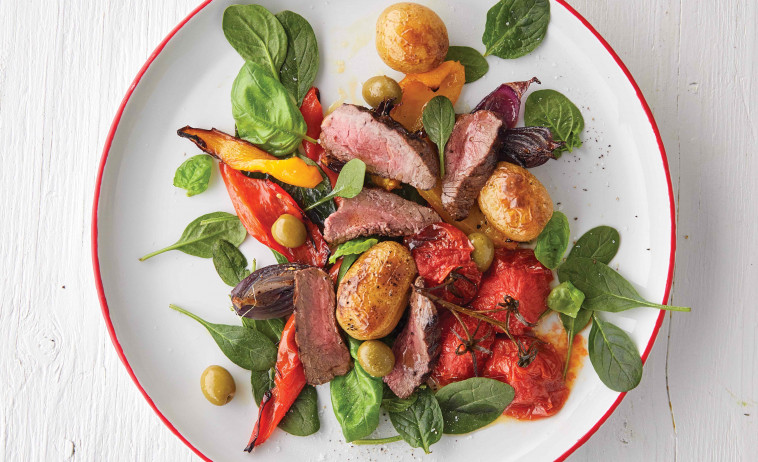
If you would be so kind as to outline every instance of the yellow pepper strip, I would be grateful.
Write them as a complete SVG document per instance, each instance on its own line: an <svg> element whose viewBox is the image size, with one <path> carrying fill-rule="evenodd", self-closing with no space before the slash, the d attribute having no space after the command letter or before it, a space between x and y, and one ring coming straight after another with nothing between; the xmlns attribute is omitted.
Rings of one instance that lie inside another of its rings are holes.
<svg viewBox="0 0 758 462"><path fill-rule="evenodd" d="M323 180L318 168L309 164L297 157L292 157L285 159L280 159L269 154L248 142L214 129L210 130L198 129L187 126L178 130L178 135L190 139L204 152L220 160L230 167L236 170L269 174L278 180L291 185L308 188L314 188Z"/></svg>
<svg viewBox="0 0 758 462"><path fill-rule="evenodd" d="M519 243L509 240L506 236L491 225L479 208L479 206L475 203L470 212L468 217L463 220L459 221L454 220L443 208L441 198L441 184L439 181L434 189L428 190L418 190L419 193L440 216L443 220L459 229L468 235L474 232L481 232L491 239L496 248L500 248L515 249Z"/></svg>
<svg viewBox="0 0 758 462"><path fill-rule="evenodd" d="M465 67L458 62L454 61L445 61L437 68L429 72L417 74L408 74L399 84L403 92L400 103L390 112L391 117L405 127L408 131L414 132L423 129L422 118L423 110L427 102L437 95L446 96L454 105L457 101L465 82Z"/></svg>
<svg viewBox="0 0 758 462"><path fill-rule="evenodd" d="M384 189L388 192L401 187L401 182L397 180L383 177L375 174L369 174L368 176L372 184L373 184Z"/></svg>

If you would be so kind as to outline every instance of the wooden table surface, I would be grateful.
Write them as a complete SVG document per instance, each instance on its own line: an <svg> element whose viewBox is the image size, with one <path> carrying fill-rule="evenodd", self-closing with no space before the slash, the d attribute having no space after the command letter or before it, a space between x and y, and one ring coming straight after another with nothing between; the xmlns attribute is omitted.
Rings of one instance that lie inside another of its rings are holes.
<svg viewBox="0 0 758 462"><path fill-rule="evenodd" d="M0 5L0 135L2 155L0 186L0 459L11 461L86 461L119 460L181 461L198 459L157 418L132 383L116 355L106 331L95 292L90 256L90 217L96 170L110 122L131 80L158 42L197 5L199 0L1 0ZM678 209L678 249L672 304L693 306L693 313L668 315L647 363L641 386L631 392L599 431L569 459L629 461L652 460L711 461L757 460L758 448L758 157L758 8L754 0L708 1L656 0L570 0L571 4L593 23L627 64L648 100L659 125L668 154Z"/></svg>

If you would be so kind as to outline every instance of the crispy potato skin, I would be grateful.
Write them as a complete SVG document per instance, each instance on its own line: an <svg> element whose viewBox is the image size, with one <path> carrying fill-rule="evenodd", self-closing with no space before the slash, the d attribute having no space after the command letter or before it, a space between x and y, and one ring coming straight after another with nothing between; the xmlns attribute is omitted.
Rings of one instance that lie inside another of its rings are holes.
<svg viewBox="0 0 758 462"><path fill-rule="evenodd" d="M529 241L537 237L550 219L553 212L553 206L552 201L545 187L527 170L517 165L501 161L479 194L478 201L481 210L492 225L510 239L522 242Z"/></svg>
<svg viewBox="0 0 758 462"><path fill-rule="evenodd" d="M427 7L413 3L404 2L392 5L383 11L377 20L376 29L376 46L380 57L387 65L393 69L406 74L423 73L436 68L443 62L448 52L449 42L446 26L438 15Z"/></svg>
<svg viewBox="0 0 758 462"><path fill-rule="evenodd" d="M351 336L359 340L379 339L387 335L395 328L408 304L412 283L417 273L417 268L409 250L397 242L385 241L374 246L363 254L346 273L338 288L336 315L339 325Z"/></svg>

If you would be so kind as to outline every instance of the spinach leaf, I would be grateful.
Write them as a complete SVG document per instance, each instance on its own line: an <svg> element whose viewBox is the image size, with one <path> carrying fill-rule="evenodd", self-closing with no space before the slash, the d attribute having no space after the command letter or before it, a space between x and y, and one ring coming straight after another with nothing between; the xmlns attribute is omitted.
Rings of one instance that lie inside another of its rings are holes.
<svg viewBox="0 0 758 462"><path fill-rule="evenodd" d="M330 257L328 262L332 264L336 262L337 258L349 255L359 255L368 250L379 242L378 239L374 238L360 237L339 245L335 252Z"/></svg>
<svg viewBox="0 0 758 462"><path fill-rule="evenodd" d="M425 105L422 115L422 120L424 129L429 137L436 145L438 149L440 164L440 174L443 178L445 174L445 147L455 125L455 112L452 103L447 97L440 95L433 98Z"/></svg>
<svg viewBox="0 0 758 462"><path fill-rule="evenodd" d="M177 169L174 176L173 183L175 187L181 188L187 190L187 196L193 196L204 192L208 187L214 163L213 159L210 155L201 154L192 157L183 162Z"/></svg>
<svg viewBox="0 0 758 462"><path fill-rule="evenodd" d="M253 62L260 65L268 71L272 76L277 77L287 54L288 44L286 32L279 20L265 8L259 5L233 5L226 8L223 14L222 27L225 36L234 49L248 62Z"/></svg>
<svg viewBox="0 0 758 462"><path fill-rule="evenodd" d="M514 398L515 392L512 386L491 378L475 377L447 385L440 389L435 396L440 406L444 423L444 434L461 434L470 432L488 425L501 415Z"/></svg>
<svg viewBox="0 0 758 462"><path fill-rule="evenodd" d="M157 255L172 250L179 250L187 254L203 258L211 258L213 254L212 250L215 242L221 239L229 241L232 245L239 246L244 240L247 235L247 231L237 217L225 212L213 212L199 217L191 222L185 229L177 242L169 246L143 256L138 260L143 261ZM214 221L206 223L202 222L213 219Z"/></svg>
<svg viewBox="0 0 758 462"><path fill-rule="evenodd" d="M319 166L317 166L322 173L323 181L314 188L307 188L290 185L271 178L273 180L289 193L297 203L304 211L307 217L314 223L323 228L326 218L336 211L336 206L333 200L326 200L311 208L308 208L313 204L328 196L332 191L331 182L323 172Z"/></svg>
<svg viewBox="0 0 758 462"><path fill-rule="evenodd" d="M344 256L338 272L337 283L339 284L349 269L358 259L359 255L355 254L350 254Z"/></svg>
<svg viewBox="0 0 758 462"><path fill-rule="evenodd" d="M272 253L273 253L274 257L278 264L284 264L289 263L289 260L282 254L274 249L271 249Z"/></svg>
<svg viewBox="0 0 758 462"><path fill-rule="evenodd" d="M525 103L524 116L526 126L536 126L549 128L555 141L561 141L566 143L554 151L557 159L562 151L571 151L575 148L582 146L580 135L584 128L584 122L581 112L567 97L554 90L539 90L530 94Z"/></svg>
<svg viewBox="0 0 758 462"><path fill-rule="evenodd" d="M241 326L225 325L211 323L204 320L198 316L175 305L169 305L170 308L183 314L195 320L206 328L227 358L235 364L245 369L258 371L267 370L275 365L277 353L277 348L267 337L256 330Z"/></svg>
<svg viewBox="0 0 758 462"><path fill-rule="evenodd" d="M538 237L534 252L537 259L547 268L554 269L559 265L565 252L568 247L570 234L568 218L561 212L555 211L547 224Z"/></svg>
<svg viewBox="0 0 758 462"><path fill-rule="evenodd" d="M279 74L280 81L295 98L299 106L312 85L315 79L319 66L319 51L315 34L309 22L298 14L291 11L283 11L275 15L286 32L288 45L286 56Z"/></svg>
<svg viewBox="0 0 758 462"><path fill-rule="evenodd" d="M365 180L366 164L362 161L358 159L352 159L344 165L340 173L333 189L331 193L312 204L304 210L312 209L321 204L336 197L348 198L352 198L358 195L362 190Z"/></svg>
<svg viewBox="0 0 758 462"><path fill-rule="evenodd" d="M384 388L383 397L381 405L387 412L402 412L409 408L417 400L418 396L416 391L407 398L400 398L396 396L389 387L385 383Z"/></svg>
<svg viewBox="0 0 758 462"><path fill-rule="evenodd" d="M335 377L330 383L330 391L332 406L336 417L342 429L343 434L347 442L363 438L369 435L377 428L379 421L379 414L383 393L383 384L382 379L371 376L361 367L357 360L355 360L353 369L343 376ZM348 336L351 356L356 359L357 347L363 343Z"/></svg>
<svg viewBox="0 0 758 462"><path fill-rule="evenodd" d="M232 112L236 123L239 136L275 156L282 156L295 151L303 138L315 142L306 136L307 126L294 99L280 82L260 65L253 62L246 62L233 83L231 96L232 104Z"/></svg>
<svg viewBox="0 0 758 462"><path fill-rule="evenodd" d="M642 306L674 311L691 311L686 307L668 306L650 302L642 298L634 287L619 274L602 262L583 257L571 257L558 268L558 276L561 281L569 281L585 294L583 308L596 311L619 312Z"/></svg>
<svg viewBox="0 0 758 462"><path fill-rule="evenodd" d="M570 363L574 338L580 331L586 327L592 317L593 311L582 308L580 308L575 318L569 316L561 312L560 317L568 338L566 359L564 364L563 377L565 381Z"/></svg>
<svg viewBox="0 0 758 462"><path fill-rule="evenodd" d="M275 368L273 367L267 370L257 371L255 370L251 371L251 381L253 396L257 406L259 406L266 392L270 390L274 387L275 372Z"/></svg>
<svg viewBox="0 0 758 462"><path fill-rule="evenodd" d="M278 318L263 320L256 320L244 317L241 317L242 325L248 328L257 330L271 340L274 344L278 344L280 340L284 326L286 322L286 318Z"/></svg>
<svg viewBox="0 0 758 462"><path fill-rule="evenodd" d="M547 304L550 309L575 319L581 308L585 295L569 281L565 281L552 289L547 299Z"/></svg>
<svg viewBox="0 0 758 462"><path fill-rule="evenodd" d="M389 413L390 420L396 430L411 447L422 448L428 455L430 446L440 440L443 432L444 423L441 408L434 396L428 388L420 388L417 392L417 398L415 402L402 412L393 412Z"/></svg>
<svg viewBox="0 0 758 462"><path fill-rule="evenodd" d="M320 422L318 414L318 397L316 389L311 385L306 385L300 393L297 398L278 425L282 429L291 435L300 436L307 436L316 433L320 428Z"/></svg>
<svg viewBox="0 0 758 462"><path fill-rule="evenodd" d="M217 241L213 244L212 251L212 256L214 267L225 284L234 287L251 273L247 268L247 261L245 257L238 248L226 240L222 239Z"/></svg>
<svg viewBox="0 0 758 462"><path fill-rule="evenodd" d="M501 0L488 11L482 40L486 48L485 57L491 54L506 59L513 59L526 55L539 46L545 37L550 19L550 9L549 0Z"/></svg>
<svg viewBox="0 0 758 462"><path fill-rule="evenodd" d="M608 226L600 226L590 230L580 237L569 254L568 259L576 257L584 257L599 261L608 265L618 251L620 243L620 237L617 230Z"/></svg>
<svg viewBox="0 0 758 462"><path fill-rule="evenodd" d="M450 46L446 57L444 61L456 61L461 63L465 69L465 82L468 83L474 82L482 77L488 72L489 68L487 60L482 56L480 52L473 48L464 46Z"/></svg>
<svg viewBox="0 0 758 462"><path fill-rule="evenodd" d="M643 367L640 355L636 346L626 333L615 325L601 320L597 315L593 313L593 325L589 335L588 349L590 361L602 382L612 390L620 392L626 392L636 387L641 380Z"/></svg>

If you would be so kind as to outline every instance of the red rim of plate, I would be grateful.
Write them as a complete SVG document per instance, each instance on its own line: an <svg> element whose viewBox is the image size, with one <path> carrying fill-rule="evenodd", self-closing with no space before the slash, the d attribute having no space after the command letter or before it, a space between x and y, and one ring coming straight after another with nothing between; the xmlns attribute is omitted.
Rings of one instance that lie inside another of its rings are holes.
<svg viewBox="0 0 758 462"><path fill-rule="evenodd" d="M112 323L102 282L98 251L98 210L102 178L112 142L127 103L135 89L150 66L167 44L182 27L213 0L205 0L171 31L156 48L146 61L129 87L119 107L106 139L97 175L92 214L92 255L97 291L107 329L117 353L131 378L149 405L161 420L180 440L205 461L213 462L189 442L160 411L137 379L126 357L117 337ZM555 0L577 18L598 40L612 57L628 79L636 93L640 103L646 114L657 141L667 182L670 206L671 236L670 260L666 285L662 304L666 303L669 297L673 275L676 245L675 205L667 157L659 131L650 109L639 87L626 66L608 43L588 21L564 0ZM618 397L606 412L591 429L570 448L555 460L562 461L588 440L608 418L627 394L621 392ZM644 364L649 355L666 313L662 310L658 317L650 339L641 357Z"/></svg>

